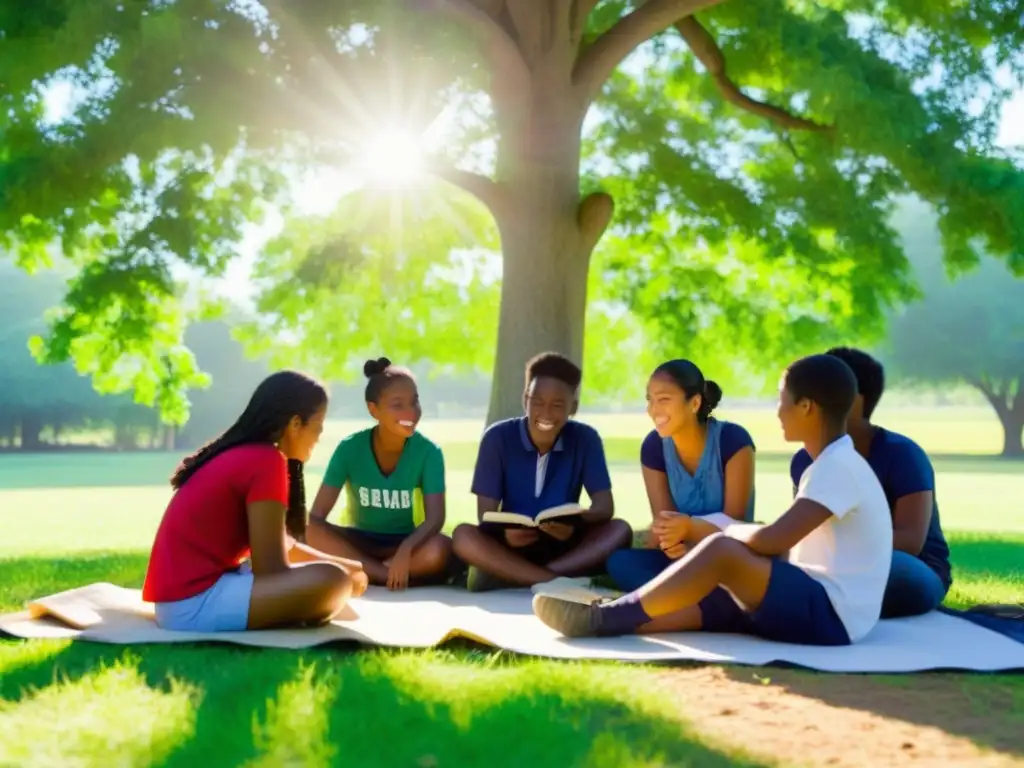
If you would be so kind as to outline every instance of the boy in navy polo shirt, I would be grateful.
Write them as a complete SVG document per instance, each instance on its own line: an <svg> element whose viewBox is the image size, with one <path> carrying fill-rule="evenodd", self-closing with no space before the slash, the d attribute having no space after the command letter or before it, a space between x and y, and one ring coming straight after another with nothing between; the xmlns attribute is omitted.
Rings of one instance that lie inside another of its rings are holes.
<svg viewBox="0 0 1024 768"><path fill-rule="evenodd" d="M564 636L597 636L694 630L750 634L775 641L812 645L844 645L861 641L878 622L890 562L892 536L887 501L877 478L846 432L846 421L856 394L856 381L847 364L832 356L818 355L799 360L788 368L780 388L778 415L786 441L801 442L814 461L803 477L794 503L779 519L768 525L736 523L701 539L700 543L646 585L614 601L598 600L589 604L554 596L536 595L533 601L534 614ZM697 517L689 518L695 528L711 525Z"/></svg>
<svg viewBox="0 0 1024 768"><path fill-rule="evenodd" d="M870 419L884 391L884 370L881 364L865 352L855 349L840 347L829 350L826 354L842 359L853 371L857 380L858 393L849 421L848 429L858 451L869 463L882 485L890 506L894 532L894 549L891 570L882 609L882 618L919 615L939 607L952 583L949 548L942 531L935 494L935 478L932 466L924 450L910 438L874 425ZM811 461L805 451L800 451L791 460L791 477L795 488Z"/></svg>
<svg viewBox="0 0 1024 768"><path fill-rule="evenodd" d="M472 592L498 588L530 586L564 576L584 576L600 571L611 552L630 545L633 533L626 522L613 518L614 508L610 479L601 439L592 427L569 419L577 412L581 369L564 356L545 352L527 362L524 398L525 416L494 423L482 437L471 490L477 496L478 516L498 509L533 516L546 509L578 501L584 489L592 505L580 515L540 524L539 528L510 526L487 523L459 525L452 534L455 553L470 567L466 585Z"/></svg>

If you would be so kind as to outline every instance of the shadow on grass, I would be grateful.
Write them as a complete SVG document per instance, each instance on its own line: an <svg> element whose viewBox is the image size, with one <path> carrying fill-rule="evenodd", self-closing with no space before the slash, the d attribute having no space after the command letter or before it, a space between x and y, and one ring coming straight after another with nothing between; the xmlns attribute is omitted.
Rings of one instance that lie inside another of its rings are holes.
<svg viewBox="0 0 1024 768"><path fill-rule="evenodd" d="M290 651L210 645L120 647L83 643L0 641L0 720L27 705L35 717L47 717L40 694L57 684L62 705L120 712L117 723L92 717L83 728L100 729L88 739L104 741L103 727L114 733L132 725L132 712L121 712L107 700L100 708L97 680L106 673L138 675L140 685L159 695L188 690L195 709L191 728L181 727L152 746L152 764L190 767L203 764L241 765L262 758L268 764L412 765L609 766L632 764L762 765L704 745L683 720L667 716L636 688L638 670L626 666L565 664L512 657L502 653L468 648L419 652L328 648ZM0 560L0 610L16 610L28 599L101 580L136 587L144 576L146 553L120 552L59 559L27 558ZM102 759L117 763L117 739L107 739L115 751ZM26 755L33 744L8 745ZM152 721L154 713L135 713L140 722ZM69 746L83 740L67 735Z"/></svg>
<svg viewBox="0 0 1024 768"><path fill-rule="evenodd" d="M865 711L896 720L937 729L969 740L980 746L1024 756L1024 675L997 673L923 673L894 676L826 674L778 668L756 675L740 668L726 668L731 679L754 686L764 685L764 678L794 694L818 700L832 707ZM1020 585L1020 595L1024 598L1024 535L998 536L955 532L948 535L955 579L965 582L990 580L994 583ZM966 603L953 606L964 609Z"/></svg>
<svg viewBox="0 0 1024 768"><path fill-rule="evenodd" d="M272 765L481 765L536 766L658 764L717 766L763 765L707 746L680 721L657 712L650 705L637 707L633 695L602 683L603 667L523 661L494 665L492 655L440 651L415 654L379 651L346 652L331 648L298 652L198 646L109 647L74 643L44 661L4 670L0 690L8 712L31 701L35 691L56 683L85 689L104 668L136 669L148 688L166 694L184 684L198 692L192 732L178 732L170 754L154 755L156 765L190 768L202 764L241 765L257 760ZM111 730L130 727L131 712L119 722L107 724ZM632 670L616 669L610 674L623 676ZM103 757L117 763L116 752Z"/></svg>
<svg viewBox="0 0 1024 768"><path fill-rule="evenodd" d="M895 676L828 674L776 668L754 675L748 670L731 667L725 670L730 679L756 687L770 685L779 687L791 694L818 701L833 708L833 717L841 717L844 710L858 710L896 721L939 730L947 734L966 739L980 747L1024 757L1024 675L945 673L930 673ZM894 745L892 750L916 748L914 744Z"/></svg>
<svg viewBox="0 0 1024 768"><path fill-rule="evenodd" d="M419 765L494 763L498 765L619 765L631 763L750 765L703 743L680 721L638 698L645 679L636 669L611 665L544 662L479 651L394 652L317 649L298 652L195 645L115 647L86 644L51 644L54 653L16 654L20 641L0 641L0 694L10 713L33 698L29 691L67 681L85 690L100 671L119 665L137 670L147 688L165 694L181 683L196 691L194 729L178 735L172 750L154 761L160 765L241 764L260 757L273 764ZM766 677L789 692L840 709L858 709L903 722L935 728L992 749L1024 756L1024 675L919 674L896 677L818 674L775 668L755 676L747 668L727 668L731 680L762 687ZM27 558L0 560L0 610L15 610L27 599L97 581L139 586L146 566L146 552L119 552L55 559ZM1024 579L1024 536L950 535L958 578ZM108 727L124 728L132 713Z"/></svg>

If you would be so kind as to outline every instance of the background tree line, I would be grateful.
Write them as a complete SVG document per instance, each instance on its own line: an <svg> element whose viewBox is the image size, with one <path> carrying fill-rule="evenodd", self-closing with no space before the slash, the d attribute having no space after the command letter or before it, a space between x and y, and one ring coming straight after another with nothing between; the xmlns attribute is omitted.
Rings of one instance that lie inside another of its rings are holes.
<svg viewBox="0 0 1024 768"><path fill-rule="evenodd" d="M256 384L271 370L266 361L248 359L241 344L231 334L239 315L191 324L185 337L201 368L211 376L210 387L190 391L190 419L179 428L161 423L157 410L134 402L131 393L99 395L87 376L79 375L71 362L40 366L29 352L28 339L45 328L45 313L60 302L67 278L58 270L49 270L30 276L6 262L0 260L0 448L32 451L58 448L113 447L123 450L146 448L185 448L202 443L232 420ZM482 416L487 406L490 386L487 377L434 371L428 364L414 366L421 381L426 412L435 416ZM365 411L361 384L332 384L332 416L361 416Z"/></svg>
<svg viewBox="0 0 1024 768"><path fill-rule="evenodd" d="M71 363L39 366L28 350L27 339L45 326L44 312L60 302L66 278L59 270L29 276L9 264L0 261L0 447L39 450L70 440L123 449L187 447L199 444L224 427L237 412L248 393L271 369L265 360L250 360L231 330L246 320L240 313L191 325L185 338L201 369L210 373L211 386L190 391L191 408L189 421L177 429L161 423L155 410L135 403L129 394L99 395L85 376L78 375ZM953 280L946 274L936 220L922 203L903 200L894 219L922 296L889 316L889 334L877 350L888 366L895 386L932 390L966 384L975 388L991 406L1004 428L1004 456L1023 456L1024 405L1024 281L1015 278L1002 263L988 259L970 273ZM492 385L487 376L420 363L413 366L419 377L426 413L436 417L483 417ZM638 364L621 364L588 379L607 388L590 386L585 398L590 408L623 408L640 407L643 371ZM361 383L332 383L332 415L338 418L363 415ZM748 388L728 395L761 394L754 378Z"/></svg>

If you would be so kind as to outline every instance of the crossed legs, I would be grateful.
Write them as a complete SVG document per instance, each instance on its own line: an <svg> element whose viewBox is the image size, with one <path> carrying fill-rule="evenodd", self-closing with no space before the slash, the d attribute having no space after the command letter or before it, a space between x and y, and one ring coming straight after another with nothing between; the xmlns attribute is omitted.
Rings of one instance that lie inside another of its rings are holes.
<svg viewBox="0 0 1024 768"><path fill-rule="evenodd" d="M767 593L773 566L772 560L754 553L742 543L719 534L704 539L683 557L639 589L603 606L588 606L548 597L539 596L534 599L534 610L542 621L568 636L600 634L654 633L703 629L701 603L720 587L726 590L741 611L750 614L759 608Z"/></svg>
<svg viewBox="0 0 1024 768"><path fill-rule="evenodd" d="M506 542L475 525L461 524L454 530L452 540L455 553L463 561L511 585L528 586L549 581L560 576L583 576L603 571L605 562L611 553L629 545L632 539L632 530L625 521L613 519L606 522L588 525L581 534L565 543L564 552L555 540L546 542L547 534L539 533L542 538L537 544L518 549L508 546Z"/></svg>
<svg viewBox="0 0 1024 768"><path fill-rule="evenodd" d="M386 585L391 561L397 547L392 545L383 545L349 535L345 529L322 520L310 520L305 537L311 546L327 554L361 562L371 584L381 586ZM442 534L435 534L414 550L411 557L409 572L411 580L420 582L440 579L446 574L452 550L452 540Z"/></svg>

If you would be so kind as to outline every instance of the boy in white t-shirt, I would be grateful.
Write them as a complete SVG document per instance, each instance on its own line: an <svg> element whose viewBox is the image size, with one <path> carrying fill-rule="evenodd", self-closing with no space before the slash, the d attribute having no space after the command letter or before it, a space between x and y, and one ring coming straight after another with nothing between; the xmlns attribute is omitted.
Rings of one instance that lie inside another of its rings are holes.
<svg viewBox="0 0 1024 768"><path fill-rule="evenodd" d="M887 500L874 472L856 451L845 429L857 390L854 374L841 359L819 354L800 360L788 367L780 389L778 415L787 442L801 442L814 460L803 476L793 506L776 521L766 526L738 525L727 527L724 533L711 530L690 552L640 589L615 600L584 604L541 594L534 597L533 610L544 623L567 636L592 636L697 630L751 634L777 641L813 645L846 645L861 640L878 622L892 554L892 526ZM695 529L702 521L690 520Z"/></svg>

